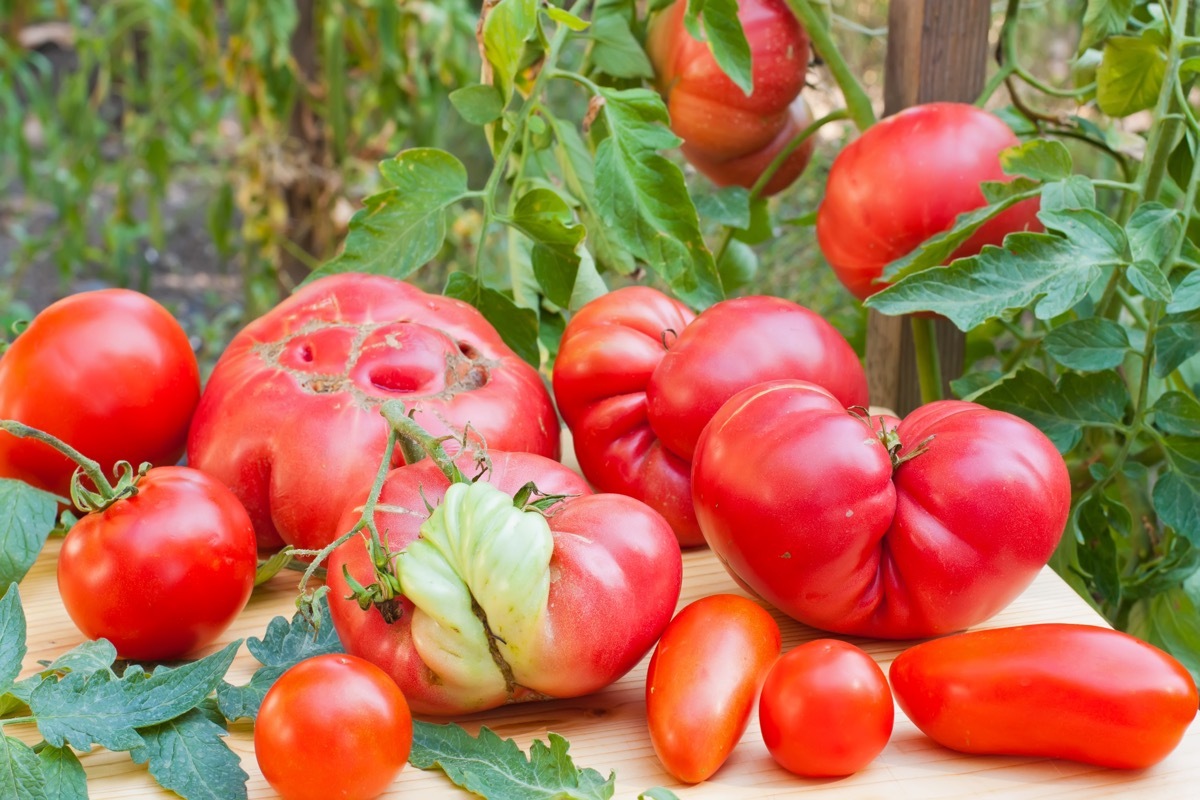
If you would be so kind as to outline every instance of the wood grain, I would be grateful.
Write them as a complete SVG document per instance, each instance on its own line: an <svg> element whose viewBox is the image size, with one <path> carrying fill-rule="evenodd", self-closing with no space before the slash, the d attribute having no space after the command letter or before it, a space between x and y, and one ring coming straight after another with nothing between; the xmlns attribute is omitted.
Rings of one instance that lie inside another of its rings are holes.
<svg viewBox="0 0 1200 800"><path fill-rule="evenodd" d="M1104 797L1175 798L1192 796L1200 782L1200 728L1194 723L1180 747L1164 762L1146 771L1124 772L1061 761L1026 758L965 756L942 748L923 736L897 709L895 733L885 750L866 771L841 780L804 780L776 767L762 742L756 718L728 763L710 781L691 787L679 786L658 764L647 736L643 697L647 658L633 670L603 692L584 698L512 706L458 720L474 731L482 723L525 746L552 731L566 736L577 764L617 774L617 798L636 798L639 792L654 786L667 786L685 800L696 798L773 798L805 795L865 798L960 798L968 795L1011 798ZM30 629L25 675L37 670L36 661L52 659L82 641L60 603L54 573L59 541L51 542L20 587ZM1102 625L1104 621L1047 568L1018 600L980 628L1057 620ZM176 797L157 786L144 767L133 764L127 754L97 749L81 757L89 777L90 796L95 800ZM289 572L262 586L221 642L262 634L271 617L292 615L297 577ZM723 592L743 594L709 551L695 549L684 554L685 576L680 606L708 594ZM385 798L459 798L472 796L453 787L441 774L409 768L405 769ZM259 773L253 756L251 724L232 724L229 742L250 775L249 796L256 799L276 797ZM781 627L785 649L824 635L774 612ZM850 639L871 653L884 668L909 643ZM229 673L231 683L244 683L258 665L243 647ZM10 731L32 744L38 738L31 726L17 726Z"/></svg>

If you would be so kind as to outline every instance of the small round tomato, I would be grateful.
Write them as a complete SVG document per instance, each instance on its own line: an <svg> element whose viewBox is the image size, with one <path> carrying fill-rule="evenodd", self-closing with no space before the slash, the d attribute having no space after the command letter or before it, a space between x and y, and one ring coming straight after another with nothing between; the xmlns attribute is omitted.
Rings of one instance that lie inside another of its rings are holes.
<svg viewBox="0 0 1200 800"><path fill-rule="evenodd" d="M860 648L840 640L820 639L800 645L779 659L768 673L760 699L759 714L764 742L776 762L791 772L808 777L846 776L862 770L884 749L891 735L894 721L893 699L884 674L876 662Z"/></svg>
<svg viewBox="0 0 1200 800"><path fill-rule="evenodd" d="M80 519L66 536L57 563L57 581L64 606L77 627L87 638L108 638L122 658L144 660L176 659L215 640L244 608L251 593L257 565L257 547L252 523L238 499L220 482L201 472L187 467L169 466L150 469L136 484L136 492Z"/></svg>
<svg viewBox="0 0 1200 800"><path fill-rule="evenodd" d="M781 639L777 623L763 607L740 595L718 594L692 602L675 616L660 639L649 664L646 688L647 717L652 745L662 765L675 777L690 784L705 780L720 768L744 733L766 673L780 653Z"/></svg>
<svg viewBox="0 0 1200 800"><path fill-rule="evenodd" d="M413 728L411 714L403 693L381 669L359 657L343 654L324 654L307 659L286 670L268 691L263 700L254 727L254 754L265 778L284 800L371 800L384 792L404 767L411 749Z"/></svg>
<svg viewBox="0 0 1200 800"><path fill-rule="evenodd" d="M126 289L108 289L71 295L42 310L0 358L0 418L16 420L57 437L98 463L107 476L117 461L173 465L183 453L189 426L201 393L198 365L186 333L169 311L148 296ZM76 464L44 443L0 432L0 477L16 478L66 498Z"/></svg>

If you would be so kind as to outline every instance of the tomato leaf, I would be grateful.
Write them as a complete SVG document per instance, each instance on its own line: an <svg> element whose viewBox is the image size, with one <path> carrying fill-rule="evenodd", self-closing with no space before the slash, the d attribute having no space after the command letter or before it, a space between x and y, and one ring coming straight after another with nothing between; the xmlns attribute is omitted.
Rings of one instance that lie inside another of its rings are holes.
<svg viewBox="0 0 1200 800"><path fill-rule="evenodd" d="M702 194L695 196L695 204L699 217L707 222L740 229L747 229L751 223L750 192L742 186L730 186L711 193Z"/></svg>
<svg viewBox="0 0 1200 800"><path fill-rule="evenodd" d="M1053 211L1076 208L1089 208L1094 209L1096 205L1094 185L1087 177L1080 175L1073 175L1066 179L1045 184L1042 191L1041 209Z"/></svg>
<svg viewBox="0 0 1200 800"><path fill-rule="evenodd" d="M0 735L0 797L28 800L50 800L37 754L30 747L20 740L8 736Z"/></svg>
<svg viewBox="0 0 1200 800"><path fill-rule="evenodd" d="M505 103L495 86L487 84L474 84L457 89L449 94L448 99L462 118L471 124L481 126L486 125L500 118L504 110Z"/></svg>
<svg viewBox="0 0 1200 800"><path fill-rule="evenodd" d="M577 251L585 236L585 228L575 221L570 208L564 199L551 189L539 187L531 190L518 199L510 223L535 242L531 257L533 271L547 298L553 303L562 307L569 306L580 263L580 256Z"/></svg>
<svg viewBox="0 0 1200 800"><path fill-rule="evenodd" d="M1114 36L1108 40L1103 52L1103 57L1097 73L1097 102L1101 110L1109 116L1123 117L1154 106L1161 89L1167 68L1167 57L1162 48L1151 39L1142 37Z"/></svg>
<svg viewBox="0 0 1200 800"><path fill-rule="evenodd" d="M1167 313L1174 314L1200 309L1200 270L1195 270L1186 274L1182 280L1173 291L1173 300L1166 306Z"/></svg>
<svg viewBox="0 0 1200 800"><path fill-rule="evenodd" d="M542 9L546 15L555 21L566 26L573 31L581 31L586 30L589 26L589 22L564 9L553 6L547 6Z"/></svg>
<svg viewBox="0 0 1200 800"><path fill-rule="evenodd" d="M425 770L439 768L458 786L492 800L532 800L570 797L576 800L608 800L615 792L615 772L606 779L594 769L578 769L568 754L569 744L564 738L552 732L548 734L549 745L539 740L533 741L527 758L513 739L502 739L487 727L482 727L475 738L457 724L435 724L414 720L413 745L409 760L414 767Z"/></svg>
<svg viewBox="0 0 1200 800"><path fill-rule="evenodd" d="M1167 376L1190 358L1200 352L1200 309L1187 312L1167 315L1162 318L1154 336L1156 360L1154 366L1154 374L1161 378Z"/></svg>
<svg viewBox="0 0 1200 800"><path fill-rule="evenodd" d="M228 720L255 719L266 693L286 669L282 667L259 667L246 685L233 685L223 681L216 689L216 699L221 712Z"/></svg>
<svg viewBox="0 0 1200 800"><path fill-rule="evenodd" d="M88 796L86 782L87 776L78 758L70 748L60 748L47 745L37 754L47 795L50 800L85 800Z"/></svg>
<svg viewBox="0 0 1200 800"><path fill-rule="evenodd" d="M44 664L45 669L14 684L11 690L12 695L24 704L28 705L34 689L45 680L70 672L86 676L99 671L110 671L117 658L116 649L107 639L86 640L48 664Z"/></svg>
<svg viewBox="0 0 1200 800"><path fill-rule="evenodd" d="M726 75L748 96L753 92L752 53L738 16L738 0L689 0L684 20L687 31L698 41L707 40L714 59Z"/></svg>
<svg viewBox="0 0 1200 800"><path fill-rule="evenodd" d="M6 478L0 480L0 588L20 581L32 566L55 525L58 500L54 495L35 488L21 481Z"/></svg>
<svg viewBox="0 0 1200 800"><path fill-rule="evenodd" d="M1156 426L1165 433L1191 437L1200 437L1200 402L1189 395L1178 391L1172 391L1164 394L1157 399L1151 408Z"/></svg>
<svg viewBox="0 0 1200 800"><path fill-rule="evenodd" d="M237 640L209 656L172 670L160 668L148 676L138 667L132 667L118 680L110 671L98 671L88 675L73 672L58 680L44 680L32 692L29 704L42 734L51 745L61 747L67 741L76 749L87 751L95 743L112 750L129 750L142 744L142 738L134 729L157 724L174 718L194 707L214 690L229 667L241 643Z"/></svg>
<svg viewBox="0 0 1200 800"><path fill-rule="evenodd" d="M740 241L732 240L727 247L718 265L723 285L731 290L739 288L750 282L758 271L759 264L757 255L753 248Z"/></svg>
<svg viewBox="0 0 1200 800"><path fill-rule="evenodd" d="M403 278L432 259L444 243L446 231L446 209L466 196L468 191L466 169L459 160L445 151L429 148L404 150L394 158L380 163L380 172L393 187L365 198L363 207L351 219L348 233L342 253L312 273L306 282L326 275L348 272L362 272Z"/></svg>
<svg viewBox="0 0 1200 800"><path fill-rule="evenodd" d="M1037 180L1050 181L1065 179L1071 175L1073 164L1069 150L1060 141L1049 139L1034 139L1006 149L1000 153L1000 162L1005 173L1012 175L1023 175Z"/></svg>
<svg viewBox="0 0 1200 800"><path fill-rule="evenodd" d="M1153 627L1152 640L1179 660L1192 674L1194 680L1200 680L1200 610L1187 592L1176 585L1151 599L1149 613Z"/></svg>
<svg viewBox="0 0 1200 800"><path fill-rule="evenodd" d="M9 692L21 671L23 660L27 652L26 639L27 630L18 587L12 584L0 599L0 695Z"/></svg>
<svg viewBox="0 0 1200 800"><path fill-rule="evenodd" d="M1082 53L1090 47L1101 42L1110 36L1124 31L1135 6L1135 0L1088 0L1086 12L1083 19L1083 29L1077 52Z"/></svg>
<svg viewBox="0 0 1200 800"><path fill-rule="evenodd" d="M629 21L621 14L608 14L601 16L597 14L587 35L592 42L591 59L597 70L615 78L642 79L652 79L654 75L653 66L630 28Z"/></svg>
<svg viewBox="0 0 1200 800"><path fill-rule="evenodd" d="M1172 298L1172 290L1166 277L1156 263L1144 260L1138 260L1130 264L1126 272L1126 277L1134 287L1149 300L1166 302Z"/></svg>
<svg viewBox="0 0 1200 800"><path fill-rule="evenodd" d="M1178 240L1183 234L1183 218L1179 211L1164 206L1158 203L1143 203L1136 208L1126 226L1126 231L1134 261L1146 261L1158 267L1174 249Z"/></svg>
<svg viewBox="0 0 1200 800"><path fill-rule="evenodd" d="M1120 603L1122 589L1118 565L1116 544L1111 531L1108 513L1114 506L1094 497L1084 502L1076 511L1075 521L1078 528L1086 533L1076 551L1080 568L1088 574L1096 591L1105 602ZM1116 507L1118 515L1122 510L1129 514L1122 508Z"/></svg>
<svg viewBox="0 0 1200 800"><path fill-rule="evenodd" d="M638 800L679 800L678 796L673 792L662 787L654 787L643 792L638 796Z"/></svg>
<svg viewBox="0 0 1200 800"><path fill-rule="evenodd" d="M224 719L209 700L202 705L166 722L137 730L144 743L129 754L135 763L148 765L149 772L160 785L190 800L244 800L247 796L247 773L241 768L239 759L222 738L227 735Z"/></svg>
<svg viewBox="0 0 1200 800"><path fill-rule="evenodd" d="M495 328L508 346L522 358L535 367L540 366L540 355L537 345L537 313L532 309L520 307L510 298L498 291L484 285L468 273L457 271L450 275L444 291L446 296L463 300L476 307Z"/></svg>
<svg viewBox="0 0 1200 800"><path fill-rule="evenodd" d="M483 48L485 57L492 67L494 82L503 102L507 103L513 94L515 79L520 67L525 43L537 30L537 13L538 3L534 0L502 0L490 9L483 23Z"/></svg>
<svg viewBox="0 0 1200 800"><path fill-rule="evenodd" d="M1122 363L1130 347L1126 329L1118 323L1102 318L1090 318L1069 322L1054 329L1043 340L1044 349L1054 360L1066 367L1083 371L1092 371L1113 369Z"/></svg>

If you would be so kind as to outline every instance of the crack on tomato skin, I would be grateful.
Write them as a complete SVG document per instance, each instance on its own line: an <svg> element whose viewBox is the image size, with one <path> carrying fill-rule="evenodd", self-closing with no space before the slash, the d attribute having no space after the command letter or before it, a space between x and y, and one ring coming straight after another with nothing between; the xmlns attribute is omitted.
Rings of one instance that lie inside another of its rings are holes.
<svg viewBox="0 0 1200 800"><path fill-rule="evenodd" d="M519 686L517 682L512 668L504 657L499 648L499 644L508 644L505 640L493 632L488 622L486 613L472 594L471 599L472 611L480 622L487 638L489 651L493 661L503 678L508 699L512 701Z"/></svg>

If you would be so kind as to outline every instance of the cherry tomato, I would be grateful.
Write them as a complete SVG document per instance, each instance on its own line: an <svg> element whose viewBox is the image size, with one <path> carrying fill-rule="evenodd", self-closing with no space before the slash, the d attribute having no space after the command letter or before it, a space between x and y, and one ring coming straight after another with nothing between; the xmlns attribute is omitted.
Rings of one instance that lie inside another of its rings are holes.
<svg viewBox="0 0 1200 800"><path fill-rule="evenodd" d="M850 775L863 769L882 752L892 733L894 718L893 699L883 672L873 659L861 649L841 640L821 639L800 645L780 658L771 669L763 686L759 710L763 739L773 758L788 771L807 777L826 777Z"/></svg>
<svg viewBox="0 0 1200 800"><path fill-rule="evenodd" d="M99 463L106 476L117 461L128 461L135 467L144 462L165 466L176 463L184 450L189 425L200 394L199 368L185 331L164 307L143 294L121 288L74 294L43 309L0 358L0 418L13 419L57 437ZM67 498L75 463L46 444L0 432L0 476L19 479Z"/></svg>
<svg viewBox="0 0 1200 800"><path fill-rule="evenodd" d="M768 669L779 655L781 643L778 625L768 612L755 602L739 595L722 594L706 597L689 604L672 619L657 645L647 670L646 707L651 742L661 763L676 779L694 784L712 776L726 760L744 733Z"/></svg>
<svg viewBox="0 0 1200 800"><path fill-rule="evenodd" d="M67 612L84 636L109 639L123 658L145 660L177 659L214 641L244 608L252 591L257 562L257 549L251 520L235 496L217 480L189 467L167 466L150 469L137 483L137 492L79 520L66 536L57 562L57 583Z"/></svg>
<svg viewBox="0 0 1200 800"><path fill-rule="evenodd" d="M925 734L946 747L968 753L1023 755L1062 758L1116 768L1139 769L1158 763L1174 750L1194 718L1200 701L1192 676L1175 658L1142 640L1108 628L1061 622L968 632L920 644L903 651L892 664L889 675L900 707Z"/></svg>
<svg viewBox="0 0 1200 800"><path fill-rule="evenodd" d="M413 727L411 715L403 693L381 669L359 657L342 654L327 654L306 659L284 672L264 696L254 727L254 753L263 775L284 800L371 800L384 792L405 766L411 748Z"/></svg>

